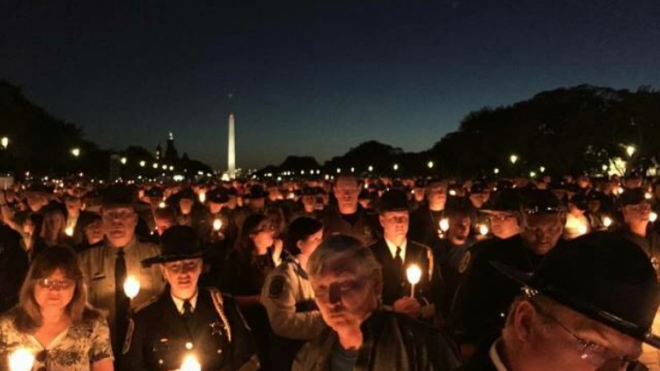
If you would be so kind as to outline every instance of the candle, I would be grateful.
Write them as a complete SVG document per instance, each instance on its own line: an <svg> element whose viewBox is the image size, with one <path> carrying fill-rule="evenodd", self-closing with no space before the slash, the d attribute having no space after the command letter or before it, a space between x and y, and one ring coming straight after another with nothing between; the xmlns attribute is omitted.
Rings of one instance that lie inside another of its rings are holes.
<svg viewBox="0 0 660 371"><path fill-rule="evenodd" d="M449 222L448 218L444 218L439 222L439 226L442 232L447 232L449 228Z"/></svg>
<svg viewBox="0 0 660 371"><path fill-rule="evenodd" d="M194 355L187 355L183 360L180 370L181 371L201 371L201 365L197 359Z"/></svg>
<svg viewBox="0 0 660 371"><path fill-rule="evenodd" d="M198 198L199 196L199 200L202 204L203 203L206 201L206 193L199 193Z"/></svg>
<svg viewBox="0 0 660 371"><path fill-rule="evenodd" d="M411 285L411 298L414 298L415 286L420 281L422 273L421 269L417 265L413 264L413 265L409 266L406 271L407 278L409 282Z"/></svg>
<svg viewBox="0 0 660 371"><path fill-rule="evenodd" d="M9 367L11 371L29 371L32 369L35 359L34 355L26 349L20 348L15 351L9 356Z"/></svg>
<svg viewBox="0 0 660 371"><path fill-rule="evenodd" d="M140 282L133 276L128 276L124 284L124 291L127 297L131 298L129 299L134 299L139 294L140 288Z"/></svg>
<svg viewBox="0 0 660 371"><path fill-rule="evenodd" d="M609 217L604 217L603 221L603 225L607 228L608 228L613 224L613 220Z"/></svg>
<svg viewBox="0 0 660 371"><path fill-rule="evenodd" d="M489 229L487 225L483 224L482 223L479 227L479 232L481 236L485 236L489 233Z"/></svg>
<svg viewBox="0 0 660 371"><path fill-rule="evenodd" d="M162 208L161 209L166 207L166 203L164 202L160 202L158 206L160 207L158 208Z"/></svg>
<svg viewBox="0 0 660 371"><path fill-rule="evenodd" d="M74 233L74 228L70 226L68 227L66 227L64 232L67 236L72 237Z"/></svg>
<svg viewBox="0 0 660 371"><path fill-rule="evenodd" d="M221 219L217 218L213 221L213 228L215 231L219 231L222 227L222 223Z"/></svg>
<svg viewBox="0 0 660 371"><path fill-rule="evenodd" d="M650 222L654 222L656 221L658 217L657 213L653 212L651 212L649 218Z"/></svg>

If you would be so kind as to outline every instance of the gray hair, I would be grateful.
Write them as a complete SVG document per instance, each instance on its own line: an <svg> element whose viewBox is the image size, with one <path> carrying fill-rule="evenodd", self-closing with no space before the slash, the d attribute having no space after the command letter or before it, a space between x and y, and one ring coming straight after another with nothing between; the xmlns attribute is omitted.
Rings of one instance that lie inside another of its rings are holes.
<svg viewBox="0 0 660 371"><path fill-rule="evenodd" d="M317 277L321 275L327 267L329 262L345 261L344 267L347 269L353 268L358 269L368 274L375 272L382 277L382 269L371 250L363 245L362 241L350 236L341 234L330 237L321 243L321 244L310 257L307 266L309 275L313 277Z"/></svg>

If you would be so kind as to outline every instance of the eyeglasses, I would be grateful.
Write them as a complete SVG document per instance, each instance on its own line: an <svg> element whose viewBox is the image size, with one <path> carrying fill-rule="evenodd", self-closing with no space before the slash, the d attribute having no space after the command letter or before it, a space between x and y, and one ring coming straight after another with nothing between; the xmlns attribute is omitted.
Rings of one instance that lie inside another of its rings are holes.
<svg viewBox="0 0 660 371"><path fill-rule="evenodd" d="M536 310L539 313L550 320L571 336L575 340L580 358L587 362L600 371L618 371L622 370L631 371L648 371L648 368L634 359L624 356L619 356L617 353L606 347L586 340L578 336L574 333L558 320L545 311L533 300L528 301Z"/></svg>
<svg viewBox="0 0 660 371"><path fill-rule="evenodd" d="M168 263L164 263L167 270L175 274L183 273L184 272L188 272L196 270L200 266L200 262L196 260L189 261L183 261Z"/></svg>
<svg viewBox="0 0 660 371"><path fill-rule="evenodd" d="M37 282L39 286L45 289L52 290L65 290L70 288L75 285L75 281L69 279L59 280L55 280L47 278L42 279L38 279Z"/></svg>
<svg viewBox="0 0 660 371"><path fill-rule="evenodd" d="M118 210L116 211L107 211L103 212L103 216L102 216L105 221L112 221L116 219L122 220L126 220L130 218L134 213L132 210Z"/></svg>

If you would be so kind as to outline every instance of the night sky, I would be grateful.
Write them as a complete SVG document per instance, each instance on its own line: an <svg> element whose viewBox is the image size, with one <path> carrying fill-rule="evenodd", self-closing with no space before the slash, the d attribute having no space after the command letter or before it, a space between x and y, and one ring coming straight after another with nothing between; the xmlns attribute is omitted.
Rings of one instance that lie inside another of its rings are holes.
<svg viewBox="0 0 660 371"><path fill-rule="evenodd" d="M22 86L27 97L56 116L81 126L89 139L107 148L122 149L133 143L151 150L173 130L179 150L223 170L226 165L226 116L231 109L237 116L237 165L248 168L280 163L288 155L312 155L322 162L371 138L412 152L428 149L445 134L456 129L464 115L481 107L511 104L545 90L584 84L634 89L642 85L660 86L660 0L533 0L337 1L224 0L202 1L19 1L0 4L0 78Z"/></svg>

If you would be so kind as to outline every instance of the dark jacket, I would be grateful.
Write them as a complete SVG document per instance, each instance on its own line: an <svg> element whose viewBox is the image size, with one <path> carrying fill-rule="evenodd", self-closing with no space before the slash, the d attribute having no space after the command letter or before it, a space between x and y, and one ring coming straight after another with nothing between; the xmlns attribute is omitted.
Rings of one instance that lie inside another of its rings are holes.
<svg viewBox="0 0 660 371"><path fill-rule="evenodd" d="M429 247L410 240L407 241L405 259L402 270L398 270L393 257L384 238L382 238L370 246L370 247L376 258L381 265L383 270L383 305L392 306L395 301L411 294L411 284L407 281L406 268L413 264L417 264L423 273L419 283L415 287L415 296L425 304L435 304L439 298L440 292L443 288L441 275L434 263L433 254Z"/></svg>
<svg viewBox="0 0 660 371"><path fill-rule="evenodd" d="M355 371L368 371L372 370L385 371L448 371L456 369L460 364L460 360L456 346L447 335L433 328L404 315L383 311L376 311L362 324L361 329L364 337L362 346L359 350L355 367ZM298 354L291 371L329 371L332 352L333 348L338 341L337 333L331 329L327 329L316 339L304 346Z"/></svg>
<svg viewBox="0 0 660 371"><path fill-rule="evenodd" d="M366 210L358 206L356 222L353 224L350 223L341 215L336 207L332 207L326 210L320 220L324 227L324 236L327 237L338 234L342 234L349 235L358 239L366 246L372 244L377 239L377 228L374 216L370 215Z"/></svg>
<svg viewBox="0 0 660 371"><path fill-rule="evenodd" d="M168 288L160 297L137 311L132 318L123 351L118 363L118 371L147 371L180 369L183 357L192 351L186 348L186 342L193 345L192 349L202 366L202 370L237 370L246 365L245 371L258 369L253 338L237 307L231 298L221 294L216 290L208 290L200 289L197 304L191 318L186 322L178 311Z"/></svg>
<svg viewBox="0 0 660 371"><path fill-rule="evenodd" d="M27 273L29 266L28 257L21 245L21 236L14 230L6 226L0 225L0 313L3 313L15 305L18 301L18 295L24 279Z"/></svg>
<svg viewBox="0 0 660 371"><path fill-rule="evenodd" d="M524 272L532 273L538 269L545 257L533 254L524 244L519 234L511 238L494 242L488 249L482 249L472 260L471 267L467 272L456 294L451 311L450 326L457 337L461 342L476 343L501 329L513 299L521 293L520 285L495 269L491 263L497 261ZM563 242L559 239L557 246Z"/></svg>
<svg viewBox="0 0 660 371"><path fill-rule="evenodd" d="M408 238L428 246L435 247L440 240L438 236L439 225L441 218L436 218L428 207L428 203L426 201L410 214L410 228L408 234Z"/></svg>

